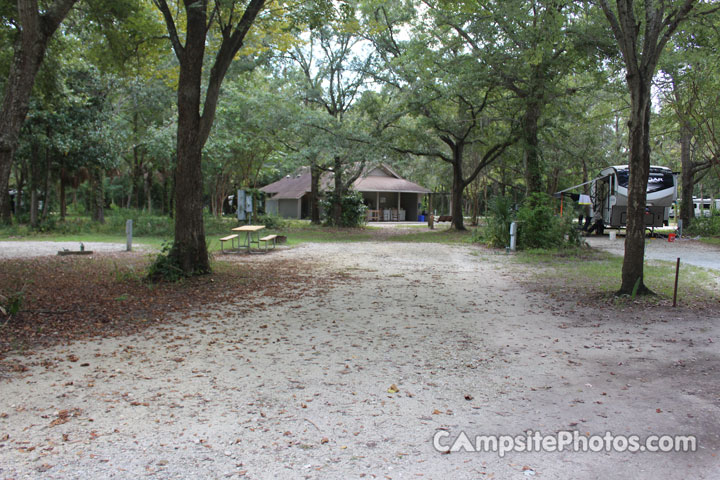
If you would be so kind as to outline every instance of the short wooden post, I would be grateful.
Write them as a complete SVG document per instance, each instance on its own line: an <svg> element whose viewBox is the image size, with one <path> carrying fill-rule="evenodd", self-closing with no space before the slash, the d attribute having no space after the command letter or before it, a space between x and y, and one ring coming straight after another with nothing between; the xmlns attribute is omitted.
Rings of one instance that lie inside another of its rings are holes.
<svg viewBox="0 0 720 480"><path fill-rule="evenodd" d="M679 273L680 259L679 257L677 258L676 269L675 282L674 286L673 307L677 307L677 293L678 287Z"/></svg>
<svg viewBox="0 0 720 480"><path fill-rule="evenodd" d="M126 251L130 252L131 250L132 252L132 241L133 227L133 223L132 219L128 219L126 222L126 232L127 238Z"/></svg>

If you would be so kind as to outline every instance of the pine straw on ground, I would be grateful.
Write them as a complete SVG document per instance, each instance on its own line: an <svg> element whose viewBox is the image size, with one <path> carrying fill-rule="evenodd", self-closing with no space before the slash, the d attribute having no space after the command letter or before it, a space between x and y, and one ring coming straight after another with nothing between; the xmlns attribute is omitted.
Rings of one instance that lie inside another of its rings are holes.
<svg viewBox="0 0 720 480"><path fill-rule="evenodd" d="M22 299L20 312L10 318L0 315L0 361L11 353L30 353L35 349L96 337L112 337L133 334L156 324L167 321L171 313L199 310L211 304L235 303L240 312L261 308L269 302L284 302L300 298L312 291L316 294L342 278L338 275L313 275L312 264L300 261L254 261L257 257L239 256L215 262L213 273L174 283L150 284L142 279L151 257L142 254L124 253L76 257L42 257L0 261L0 294L8 298L19 293Z"/></svg>

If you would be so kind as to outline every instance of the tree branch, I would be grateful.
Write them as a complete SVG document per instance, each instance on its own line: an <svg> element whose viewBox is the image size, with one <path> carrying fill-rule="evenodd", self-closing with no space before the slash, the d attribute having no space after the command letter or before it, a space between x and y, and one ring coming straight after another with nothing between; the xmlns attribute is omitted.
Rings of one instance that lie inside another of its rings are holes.
<svg viewBox="0 0 720 480"><path fill-rule="evenodd" d="M184 48L179 38L174 20L167 3L166 0L152 0L155 5L161 12L164 18L170 38L171 43L178 59L182 63L184 60Z"/></svg>

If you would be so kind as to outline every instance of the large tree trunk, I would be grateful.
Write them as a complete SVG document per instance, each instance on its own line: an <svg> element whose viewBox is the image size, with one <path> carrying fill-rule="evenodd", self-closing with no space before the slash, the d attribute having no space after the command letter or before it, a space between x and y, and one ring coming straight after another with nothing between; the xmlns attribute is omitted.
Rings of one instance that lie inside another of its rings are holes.
<svg viewBox="0 0 720 480"><path fill-rule="evenodd" d="M662 51L678 27L694 7L695 0L685 0L681 2L645 2L644 22L638 20L633 0L616 0L614 10L608 0L597 0L607 19L625 63L627 83L631 99L631 115L629 123L630 148L627 228L620 294L651 293L643 282L643 274L645 239L645 212L650 161L649 132L651 107L651 83Z"/></svg>
<svg viewBox="0 0 720 480"><path fill-rule="evenodd" d="M31 188L30 214L30 224L33 228L37 227L38 223L38 194L36 188Z"/></svg>
<svg viewBox="0 0 720 480"><path fill-rule="evenodd" d="M342 206L342 199L344 195L344 185L342 179L342 169L343 167L341 158L337 155L334 159L334 202L332 206L332 215L334 226L340 226L342 222L342 217L343 213Z"/></svg>
<svg viewBox="0 0 720 480"><path fill-rule="evenodd" d="M644 294L651 293L644 283L643 276L645 241L645 215L650 159L649 130L651 108L650 89L650 81L638 75L634 76L628 75L628 81L631 91L631 116L629 124L630 130L630 162L629 166L630 174L628 192L627 232L625 240L625 251L622 269L622 280L619 294Z"/></svg>
<svg viewBox="0 0 720 480"><path fill-rule="evenodd" d="M101 169L97 169L92 173L91 186L91 215L93 220L101 224L105 223L104 214L104 186L103 184L104 174Z"/></svg>
<svg viewBox="0 0 720 480"><path fill-rule="evenodd" d="M524 143L524 153L523 157L525 170L526 194L543 191L542 172L538 150L539 145L538 134L538 124L541 113L540 104L530 101L527 105L522 124L522 131Z"/></svg>
<svg viewBox="0 0 720 480"><path fill-rule="evenodd" d="M27 175L27 171L24 163L16 168L16 188L17 192L15 198L14 213L16 217L22 214L23 208L22 208L24 199L23 198L23 191L25 184Z"/></svg>
<svg viewBox="0 0 720 480"><path fill-rule="evenodd" d="M178 91L177 164L175 178L175 203L176 215L174 243L171 254L177 261L179 267L187 274L206 273L210 271L210 266L204 232L203 215L203 187L201 162L204 139L200 138L200 101L204 47L204 32L202 40L188 38L184 60L181 64ZM188 24L188 37L193 31L198 36L203 28L197 25L193 28ZM204 14L200 20L204 26Z"/></svg>
<svg viewBox="0 0 720 480"><path fill-rule="evenodd" d="M679 218L682 222L683 230L689 228L694 217L693 200L693 194L695 182L694 167L691 154L691 146L692 132L689 126L683 123L681 126L680 138L681 152L681 180L682 188Z"/></svg>
<svg viewBox="0 0 720 480"><path fill-rule="evenodd" d="M319 201L319 187L320 177L322 173L321 170L314 160L311 164L311 184L310 201L311 219L311 223L317 225L321 224Z"/></svg>
<svg viewBox="0 0 720 480"><path fill-rule="evenodd" d="M77 0L56 0L52 5L47 6L43 15L39 14L37 0L17 0L18 18L20 26L19 33L14 48L14 54L5 88L0 117L0 220L6 223L10 222L10 208L8 191L9 179L14 153L17 147L19 135L29 107L29 100L37 72L43 60L49 39Z"/></svg>
<svg viewBox="0 0 720 480"><path fill-rule="evenodd" d="M453 181L451 199L451 205L452 227L457 230L462 231L467 230L464 226L463 211L463 193L466 186L466 183L463 177L463 160L464 146L462 142L458 142L451 145L453 158L452 166L453 168Z"/></svg>
<svg viewBox="0 0 720 480"><path fill-rule="evenodd" d="M67 207L66 200L66 185L65 176L61 174L60 183L59 193L60 207L60 216L61 220L65 220L66 216Z"/></svg>
<svg viewBox="0 0 720 480"><path fill-rule="evenodd" d="M203 215L202 151L214 121L221 85L229 67L243 43L245 37L265 3L265 0L250 0L237 24L223 25L222 39L210 71L206 86L204 102L201 101L203 63L208 31L208 0L184 0L185 19L184 17L185 36L179 35L171 9L166 0L154 0L155 5L160 9L166 24L172 45L179 62L178 97L177 160L174 185L176 218L174 243L169 255L174 259L174 263L187 275L207 273L210 267L204 232Z"/></svg>
<svg viewBox="0 0 720 480"><path fill-rule="evenodd" d="M49 214L50 198L50 181L51 159L48 148L46 146L45 153L45 168L44 175L43 196L44 200L43 202L42 219L43 221L47 220Z"/></svg>
<svg viewBox="0 0 720 480"><path fill-rule="evenodd" d="M145 176L144 181L144 188L145 202L148 214L152 214L152 172L148 171Z"/></svg>

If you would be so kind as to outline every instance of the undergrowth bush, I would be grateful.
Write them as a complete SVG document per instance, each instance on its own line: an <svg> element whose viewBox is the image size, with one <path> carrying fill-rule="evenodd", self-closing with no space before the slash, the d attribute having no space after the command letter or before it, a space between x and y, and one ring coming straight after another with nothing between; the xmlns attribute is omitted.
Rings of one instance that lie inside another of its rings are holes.
<svg viewBox="0 0 720 480"><path fill-rule="evenodd" d="M277 215L271 214L266 214L257 216L253 223L263 225L268 229L281 229L289 227L289 221Z"/></svg>
<svg viewBox="0 0 720 480"><path fill-rule="evenodd" d="M720 235L720 211L716 210L712 210L710 217L701 217L692 219L690 226L687 230L688 233L692 235L709 236L716 236Z"/></svg>
<svg viewBox="0 0 720 480"><path fill-rule="evenodd" d="M510 240L509 230L511 222L514 220L513 204L511 198L499 196L492 199L489 203L487 226L483 232L483 236L486 243L493 247L502 248L509 246Z"/></svg>
<svg viewBox="0 0 720 480"><path fill-rule="evenodd" d="M147 279L152 282L176 282L181 280L187 276L179 265L177 259L172 253L172 242L164 242L162 246L161 251L155 258L148 268L147 275Z"/></svg>
<svg viewBox="0 0 720 480"><path fill-rule="evenodd" d="M482 232L482 239L491 246L502 248L510 245L510 226L513 221L518 221L517 244L517 249L549 249L571 245L579 245L580 241L579 232L573 227L571 215L562 216L556 215L553 197L543 193L535 193L527 197L516 213L513 208L512 199L505 197L496 197L489 203L489 215L487 226ZM473 234L473 242L477 239L479 235Z"/></svg>
<svg viewBox="0 0 720 480"><path fill-rule="evenodd" d="M554 199L549 195L542 193L533 193L525 199L517 214L518 225L518 248L522 249L533 248L549 249L569 244L578 245L580 236L574 227L570 216L560 216L555 214Z"/></svg>
<svg viewBox="0 0 720 480"><path fill-rule="evenodd" d="M365 224L367 207L364 205L362 195L356 191L349 191L339 200L342 207L342 215L338 226L333 217L333 212L337 197L335 192L331 191L321 200L321 204L323 213L323 223L328 226L349 227L357 227Z"/></svg>

